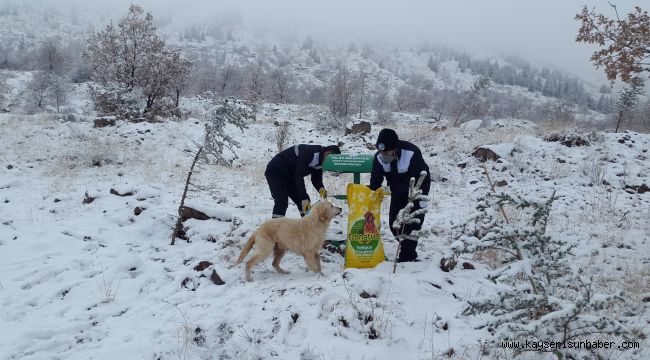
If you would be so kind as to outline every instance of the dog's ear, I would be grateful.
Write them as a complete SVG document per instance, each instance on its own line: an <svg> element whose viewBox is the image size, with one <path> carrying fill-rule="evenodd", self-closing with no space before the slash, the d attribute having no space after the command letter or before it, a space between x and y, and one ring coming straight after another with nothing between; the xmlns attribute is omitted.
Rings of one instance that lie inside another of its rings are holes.
<svg viewBox="0 0 650 360"><path fill-rule="evenodd" d="M316 208L319 221L324 223L325 222L327 221L327 211L324 206L319 206Z"/></svg>

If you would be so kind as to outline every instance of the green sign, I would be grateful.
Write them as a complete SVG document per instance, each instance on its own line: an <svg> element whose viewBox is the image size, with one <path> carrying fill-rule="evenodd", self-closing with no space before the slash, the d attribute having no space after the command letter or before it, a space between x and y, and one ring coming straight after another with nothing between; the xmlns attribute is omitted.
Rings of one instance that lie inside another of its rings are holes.
<svg viewBox="0 0 650 360"><path fill-rule="evenodd" d="M344 173L370 173L372 170L374 155L359 155L337 154L332 154L327 157L322 166L322 170Z"/></svg>

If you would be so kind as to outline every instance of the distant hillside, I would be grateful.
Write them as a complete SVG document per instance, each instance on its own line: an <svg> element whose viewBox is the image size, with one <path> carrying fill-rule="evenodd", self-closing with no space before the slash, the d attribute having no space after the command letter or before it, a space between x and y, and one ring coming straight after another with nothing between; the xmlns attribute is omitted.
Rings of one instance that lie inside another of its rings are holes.
<svg viewBox="0 0 650 360"><path fill-rule="evenodd" d="M193 75L185 96L211 91L222 95L267 102L328 105L332 108L334 101L341 100L345 107L334 115L386 118L393 112L419 113L433 118L463 121L475 118L491 118L514 117L536 120L558 119L577 114L599 117L612 111L614 101L607 86L596 88L567 73L554 69L533 67L528 61L516 58L477 58L463 51L429 44L407 46L373 43L359 43L352 40L328 41L305 35L284 35L247 29L236 16L216 16L214 20L191 24L176 22L171 18L156 18L158 30L171 44L180 48L194 61ZM0 68L22 71L40 70L47 47L56 47L65 61L66 79L79 83L87 81L91 77L81 58L87 36L123 14L117 13L95 13L86 8L58 9L46 4L11 2L0 4ZM479 76L489 77L492 85L478 96L472 96L470 89Z"/></svg>

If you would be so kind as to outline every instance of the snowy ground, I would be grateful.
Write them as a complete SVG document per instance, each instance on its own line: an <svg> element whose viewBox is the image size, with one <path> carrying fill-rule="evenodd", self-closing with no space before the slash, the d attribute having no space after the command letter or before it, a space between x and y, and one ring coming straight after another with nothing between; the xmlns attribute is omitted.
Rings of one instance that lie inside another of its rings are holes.
<svg viewBox="0 0 650 360"><path fill-rule="evenodd" d="M480 319L460 316L466 298L492 291L492 286L484 279L490 259L468 259L477 269L443 272L437 264L448 248L451 227L472 213L476 197L487 189L481 165L469 156L476 145L507 143L515 150L490 168L494 181L505 180L507 190L548 197L554 189L561 197L554 206L549 232L577 244L575 264L590 271L604 291L625 290L628 301L624 312L613 314L647 335L650 325L650 194L629 193L624 186L650 185L650 136L642 134L592 134L589 146L570 147L542 140L544 131L526 125L432 131L431 125L403 120L395 126L401 137L419 144L432 172L431 208L423 228L427 231L418 249L422 262L399 265L395 275L388 261L373 269L344 271L342 256L322 250L324 276L307 272L300 256L288 255L282 263L292 274L279 276L267 262L254 270L252 283L243 282L243 269L231 265L251 232L271 214L272 202L263 175L265 164L276 153L273 120L290 120L293 142L342 143L345 153L370 153L365 144L373 141L382 126L374 126L370 137L344 136L339 132L318 132L309 108L294 106L265 107L263 115L245 131L231 130L243 145L233 168L203 166L195 178L200 188L192 190L188 204L208 210L215 220L186 220L190 243L180 240L170 247L170 234L192 155L184 150L202 135L202 122L196 119L152 124L118 122L117 127L93 128L91 122L64 122L45 115L23 116L0 113L0 332L0 359L365 359L498 358L498 349L482 356L480 344L489 334L474 328ZM326 174L325 183L331 193L341 193L353 176ZM614 352L612 358L650 359L650 342L641 339L640 351ZM345 212L327 233L330 239L343 239ZM392 259L397 247L391 236L385 236L386 255ZM214 269L227 284L218 287L209 280ZM193 269L202 260L215 264L201 272ZM122 197L110 193L111 189L132 195ZM296 208L290 208L288 216L298 216ZM84 205L85 196L96 198ZM546 358L539 354L528 354L532 358Z"/></svg>

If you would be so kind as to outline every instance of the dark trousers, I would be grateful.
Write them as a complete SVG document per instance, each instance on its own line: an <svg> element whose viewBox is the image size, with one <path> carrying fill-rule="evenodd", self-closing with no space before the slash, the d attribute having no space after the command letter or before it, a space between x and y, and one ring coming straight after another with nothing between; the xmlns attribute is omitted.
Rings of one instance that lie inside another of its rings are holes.
<svg viewBox="0 0 650 360"><path fill-rule="evenodd" d="M391 196L391 199L389 215L389 223L392 234L401 241L400 250L398 257L398 261L414 261L417 257L416 247L417 246L418 237L410 234L414 231L420 230L424 221L425 214L418 215L417 218L421 221L418 223L406 224L398 229L394 229L393 226L399 212L401 210L407 205L408 201L407 196ZM416 202L413 207L412 212L420 209L419 204Z"/></svg>
<svg viewBox="0 0 650 360"><path fill-rule="evenodd" d="M290 198L298 208L299 212L301 211L301 200L298 199L294 179L285 175L278 175L268 171L266 171L265 176L271 192L272 197L274 201L273 214L272 212L273 217L285 217L288 206L288 199Z"/></svg>

